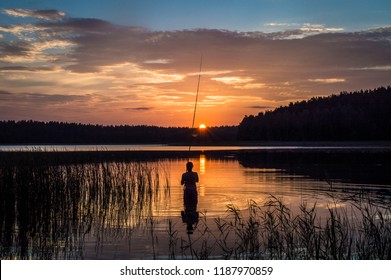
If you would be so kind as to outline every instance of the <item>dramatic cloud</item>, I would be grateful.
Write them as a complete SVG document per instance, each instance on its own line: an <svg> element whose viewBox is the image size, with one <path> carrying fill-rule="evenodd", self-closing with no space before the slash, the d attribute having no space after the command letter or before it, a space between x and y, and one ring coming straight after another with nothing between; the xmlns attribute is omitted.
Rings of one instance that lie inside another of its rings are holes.
<svg viewBox="0 0 391 280"><path fill-rule="evenodd" d="M36 17L46 15L46 19L56 20L0 27L0 31L3 38L0 44L0 83L4 92L13 92L7 100L8 108L14 107L14 111L27 104L45 104L46 115L50 116L50 106L61 106L63 113L53 112L58 118L75 119L76 113L91 122L93 112L104 111L108 113L96 118L96 122L168 125L188 125L191 121L198 79L200 58L203 57L198 111L197 116L209 125L236 124L246 115L287 104L293 101L347 91L390 85L391 57L391 28L379 28L367 31L348 33L338 28L331 28L315 24L297 26L286 24L289 30L269 33L202 29L158 32L139 27L113 25L109 22L96 19L83 19L67 18L60 12L13 10L6 10L7 14L17 16L24 14ZM15 115L8 109L8 119ZM25 94L33 91L41 94ZM27 115L29 110L23 107Z"/></svg>

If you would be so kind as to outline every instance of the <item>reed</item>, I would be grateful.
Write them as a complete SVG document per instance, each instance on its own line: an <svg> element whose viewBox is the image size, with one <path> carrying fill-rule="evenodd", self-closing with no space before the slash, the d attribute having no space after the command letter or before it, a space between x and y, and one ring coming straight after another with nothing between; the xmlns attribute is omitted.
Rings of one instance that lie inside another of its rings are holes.
<svg viewBox="0 0 391 280"><path fill-rule="evenodd" d="M130 236L132 228L139 226L146 219L152 217L153 210L157 207L157 197L168 193L168 185L162 186L158 164L142 162L89 162L58 164L61 160L54 155L36 154L31 153L12 161L0 161L0 223L1 227L0 236L1 243L0 248L0 259L76 259L83 258L83 251L84 241L87 236L96 240L96 250L102 249L102 244L108 239L115 239Z"/></svg>
<svg viewBox="0 0 391 280"><path fill-rule="evenodd" d="M391 259L391 213L390 208L383 208L372 204L370 199L360 199L360 201L354 201L349 209L338 208L336 200L327 206L327 215L320 218L317 214L318 209L316 203L309 205L305 202L300 205L297 215L284 204L283 200L271 195L268 200L260 204L253 201L249 201L247 209L241 210L233 205L227 205L227 216L214 219L218 230L212 229L209 223L205 222L197 226L190 244L185 248L181 247L181 256L190 257L196 259L201 258L238 259L302 259L306 260L321 259L343 260L352 259ZM205 243L209 245L205 254ZM191 248L191 254L185 254Z"/></svg>

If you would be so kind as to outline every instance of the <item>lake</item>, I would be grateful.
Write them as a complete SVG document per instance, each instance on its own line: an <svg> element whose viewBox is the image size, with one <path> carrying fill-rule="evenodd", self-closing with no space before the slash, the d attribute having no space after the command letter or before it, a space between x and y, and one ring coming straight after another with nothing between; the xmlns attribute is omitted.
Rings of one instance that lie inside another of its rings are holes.
<svg viewBox="0 0 391 280"><path fill-rule="evenodd" d="M190 154L187 146L136 146L49 146L26 149L20 146L0 147L2 228L1 243L1 258L44 259L134 259L271 258L320 258L327 253L330 258L369 258L388 257L387 253L365 248L365 238L360 236L366 215L378 223L384 238L389 238L391 233L388 216L391 203L391 151L386 147L292 147L193 147ZM188 159L194 163L194 169L199 175L196 200L185 201L180 180ZM345 245L346 237L359 249L353 255ZM314 240L328 240L325 247L306 244ZM289 250L289 244L300 244L299 248ZM330 246L333 237L337 247ZM337 234L332 235L329 230L336 230ZM341 240L335 238L340 233ZM276 249L280 245L284 250Z"/></svg>
<svg viewBox="0 0 391 280"><path fill-rule="evenodd" d="M295 151L306 150L344 150L365 151L369 151L373 150L378 151L389 151L391 148L389 143L378 144L374 146L370 144L363 143L362 145L349 144L348 146L337 143L330 143L332 144L312 145L293 145L289 144L283 145L248 146L198 146L171 145L159 144L119 145L63 145L59 144L55 145L48 144L32 145L0 145L0 152L37 152L41 151L48 152L62 152L113 151L129 152L134 151L146 152L157 151L163 152L166 151L186 152L190 150L193 151L234 151L249 150L253 151L274 150L291 150Z"/></svg>

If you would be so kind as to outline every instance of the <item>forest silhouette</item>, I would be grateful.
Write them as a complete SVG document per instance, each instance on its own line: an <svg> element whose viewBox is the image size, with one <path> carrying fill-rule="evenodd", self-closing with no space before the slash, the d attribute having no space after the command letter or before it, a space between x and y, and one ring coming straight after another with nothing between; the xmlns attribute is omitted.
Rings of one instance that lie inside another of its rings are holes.
<svg viewBox="0 0 391 280"><path fill-rule="evenodd" d="M352 92L344 92L326 97L316 97L277 108L271 111L261 112L257 115L245 116L238 126L230 126L210 127L205 131L195 133L194 129L183 127L164 127L141 125L134 126L124 125L110 126L63 122L18 121L0 121L0 144L7 144L159 144L215 144L226 143L233 144L240 141L391 141L391 86L367 90Z"/></svg>
<svg viewBox="0 0 391 280"><path fill-rule="evenodd" d="M109 126L75 123L57 122L53 121L49 122L30 121L0 121L0 143L3 144L169 144L174 143L179 144L200 143L235 140L237 135L237 126L231 126L209 127L206 132L199 133L193 129L182 127L164 127L141 125L133 126L125 125Z"/></svg>
<svg viewBox="0 0 391 280"><path fill-rule="evenodd" d="M326 97L314 97L309 100L291 103L287 106L280 107L272 111L261 112L256 116L245 116L239 126L238 135L238 140L279 141L384 141L391 140L391 86L368 90L364 90L353 92L343 92L338 95L333 95Z"/></svg>

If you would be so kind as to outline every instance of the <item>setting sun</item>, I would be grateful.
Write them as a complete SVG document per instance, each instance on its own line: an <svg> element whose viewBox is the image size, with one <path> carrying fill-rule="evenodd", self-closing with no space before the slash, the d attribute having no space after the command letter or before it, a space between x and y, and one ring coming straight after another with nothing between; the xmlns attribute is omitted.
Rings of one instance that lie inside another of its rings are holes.
<svg viewBox="0 0 391 280"><path fill-rule="evenodd" d="M199 129L206 129L206 125L204 124L200 124L199 127Z"/></svg>

